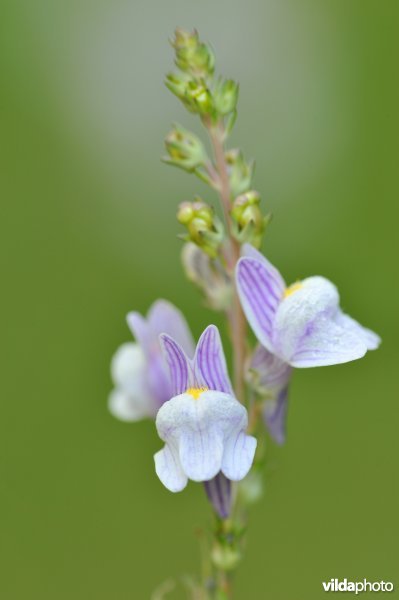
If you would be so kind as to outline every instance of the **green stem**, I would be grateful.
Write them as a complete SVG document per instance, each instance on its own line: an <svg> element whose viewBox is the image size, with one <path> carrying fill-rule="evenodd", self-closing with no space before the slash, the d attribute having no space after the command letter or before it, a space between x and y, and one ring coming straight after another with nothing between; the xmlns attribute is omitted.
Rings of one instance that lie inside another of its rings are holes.
<svg viewBox="0 0 399 600"><path fill-rule="evenodd" d="M221 560L214 560L218 565L215 575L216 590L214 596L215 600L230 600L233 596L233 574L239 560L242 532L246 524L246 509L236 501L232 510L232 515L229 519L218 521L218 526L215 532L214 550L225 554ZM234 280L234 273L237 262L240 257L240 244L233 234L233 225L231 217L231 208L232 196L224 148L225 130L222 121L214 125L210 118L204 118L204 124L208 131L214 154L214 163L211 170L212 179L219 194L228 236L228 243L225 255L226 267L229 276ZM235 287L231 308L227 312L232 341L233 355L234 388L236 396L245 405L245 385L244 370L246 355L246 343L247 325ZM233 562L237 556L237 563ZM234 563L228 564L229 560Z"/></svg>
<svg viewBox="0 0 399 600"><path fill-rule="evenodd" d="M225 132L222 124L213 125L210 119L205 119L204 122L209 134L213 149L215 158L215 165L218 176L218 189L227 229L229 240L229 246L226 258L227 260L227 267L229 275L233 280L235 267L240 257L240 245L233 235L233 229L230 210L231 210L231 192L224 147ZM236 289L234 289L232 305L227 314L229 320L232 338L233 356L234 387L237 398L244 403L245 382L244 379L244 368L246 352L246 321L244 316Z"/></svg>

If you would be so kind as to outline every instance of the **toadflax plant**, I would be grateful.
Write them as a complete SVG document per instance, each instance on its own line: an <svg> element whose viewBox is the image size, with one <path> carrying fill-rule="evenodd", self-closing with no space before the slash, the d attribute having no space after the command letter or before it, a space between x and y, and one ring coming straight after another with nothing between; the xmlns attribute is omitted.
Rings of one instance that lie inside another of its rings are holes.
<svg viewBox="0 0 399 600"><path fill-rule="evenodd" d="M172 493L182 492L190 480L202 483L215 517L214 529L203 545L203 575L196 579L184 579L189 597L200 600L232 598L233 572L241 561L248 506L261 495L264 445L267 434L278 444L284 444L289 383L294 369L339 364L360 358L379 345L380 338L340 310L338 289L324 277L314 275L287 287L281 274L259 251L270 216L262 213L259 193L252 188L253 163L247 160L239 149L227 149L226 144L237 115L238 85L234 81L214 76L215 59L211 48L200 40L195 30L192 34L177 28L173 42L177 71L167 76L166 85L191 113L198 116L209 138L211 157L199 137L177 124L165 139L167 155L164 161L199 177L218 195L223 219L218 217L211 206L198 197L179 206L176 219L184 226L182 260L187 278L198 287L208 307L225 315L232 347L233 361L230 378L218 329L210 323L195 344L182 312L165 300L156 300L145 318L136 312L129 313L126 320L135 340L121 346L113 357L111 369L115 387L109 397L109 409L114 416L125 421L137 421L144 418L152 418L163 445L154 456L155 471L161 483ZM160 600L167 591L167 585L153 595ZM251 328L258 343L252 344Z"/></svg>

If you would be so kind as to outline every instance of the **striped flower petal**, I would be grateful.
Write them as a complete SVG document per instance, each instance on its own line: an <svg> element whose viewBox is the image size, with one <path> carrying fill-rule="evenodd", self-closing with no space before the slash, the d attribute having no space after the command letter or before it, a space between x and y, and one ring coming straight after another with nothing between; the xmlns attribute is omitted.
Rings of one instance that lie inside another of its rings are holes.
<svg viewBox="0 0 399 600"><path fill-rule="evenodd" d="M216 513L223 519L227 518L230 514L233 494L232 493L232 485L230 480L220 471L213 479L204 482L205 491Z"/></svg>
<svg viewBox="0 0 399 600"><path fill-rule="evenodd" d="M266 260L262 261L251 257L244 257L239 260L236 271L236 280L238 293L240 298L241 304L248 320L256 336L263 346L272 352L274 347L273 334L275 316L284 294L285 286L284 282L274 267L271 266Z"/></svg>
<svg viewBox="0 0 399 600"><path fill-rule="evenodd" d="M258 345L255 350L250 363L249 371L252 385L257 388L260 393L268 392L286 387L291 377L292 369L289 364L267 350L263 346Z"/></svg>
<svg viewBox="0 0 399 600"><path fill-rule="evenodd" d="M210 325L204 331L199 340L196 351L194 361L194 365L195 377L198 385L207 387L208 389L221 391L229 394L233 393L232 387L227 370L226 362L218 329L214 325Z"/></svg>
<svg viewBox="0 0 399 600"><path fill-rule="evenodd" d="M160 341L164 356L168 365L170 373L172 388L172 394L175 396L181 394L191 387L195 385L193 370L190 361L182 348L176 341L166 334L162 334L160 337Z"/></svg>
<svg viewBox="0 0 399 600"><path fill-rule="evenodd" d="M272 399L266 401L263 413L265 422L268 430L271 436L277 444L281 445L285 443L286 437L286 425L288 406L288 385L278 390Z"/></svg>

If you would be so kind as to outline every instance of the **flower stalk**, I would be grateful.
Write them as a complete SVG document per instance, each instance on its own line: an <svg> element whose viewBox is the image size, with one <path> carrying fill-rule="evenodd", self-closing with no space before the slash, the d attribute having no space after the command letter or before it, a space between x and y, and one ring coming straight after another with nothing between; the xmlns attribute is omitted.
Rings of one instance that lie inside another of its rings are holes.
<svg viewBox="0 0 399 600"><path fill-rule="evenodd" d="M379 346L380 337L341 311L337 287L323 277L311 277L287 286L281 274L259 251L271 215L262 213L260 194L252 186L254 163L246 161L240 149L226 149L226 142L237 117L238 84L231 79L215 78L215 57L210 47L199 39L198 33L177 29L172 43L179 72L167 75L166 85L190 113L198 116L207 133L212 151L210 157L199 136L176 124L165 140L166 153L165 162L197 176L218 194L223 222L211 205L197 196L192 202L185 200L178 205L177 220L185 228L182 261L187 278L199 289L208 308L225 313L231 338L233 385L230 379L220 335L216 325L208 325L195 345L187 323L178 309L164 300L156 301L145 318L136 312L128 313L127 322L136 342L123 344L112 360L111 372L115 387L109 398L109 410L123 422L152 418L164 446L154 455L155 471L162 484L172 493L182 492L190 480L202 483L213 511L215 524L210 539L201 535L202 565L201 582L185 576L182 580L192 600L230 600L233 596L233 576L242 558L249 507L262 496L265 459L266 429L273 443L280 445L285 442L289 386L294 369L336 364L358 359ZM168 581L153 597L161 600L171 587ZM250 343L247 322L257 339L257 345Z"/></svg>
<svg viewBox="0 0 399 600"><path fill-rule="evenodd" d="M232 278L237 263L240 257L240 245L233 234L233 224L231 216L231 195L230 184L227 165L225 155L224 142L226 135L223 125L221 122L214 126L209 117L203 120L208 131L214 153L216 170L218 177L218 189L222 208L226 224L228 235L228 250L225 255L228 273ZM245 389L244 378L244 368L246 356L245 339L246 341L246 323L237 292L234 289L232 304L231 308L227 312L231 333L233 352L233 362L234 386L237 397L241 402L245 403L244 393Z"/></svg>

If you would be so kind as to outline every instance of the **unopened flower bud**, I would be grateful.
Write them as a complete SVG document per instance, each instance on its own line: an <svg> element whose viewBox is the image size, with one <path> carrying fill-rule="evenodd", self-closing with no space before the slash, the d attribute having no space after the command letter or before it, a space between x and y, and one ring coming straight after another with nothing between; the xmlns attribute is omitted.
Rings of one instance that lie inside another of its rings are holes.
<svg viewBox="0 0 399 600"><path fill-rule="evenodd" d="M210 91L207 87L203 82L191 81L188 85L186 92L185 97L186 102L191 106L193 111L198 113L202 115L209 114L213 109L213 100Z"/></svg>
<svg viewBox="0 0 399 600"><path fill-rule="evenodd" d="M224 80L220 79L217 84L214 91L214 107L216 112L221 116L225 116L234 111L237 105L239 88L238 84L232 80Z"/></svg>
<svg viewBox="0 0 399 600"><path fill-rule="evenodd" d="M255 211L259 210L260 196L258 192L254 190L245 193L236 198L234 202L232 212L232 216L240 226L245 226L250 219L255 215L259 218Z"/></svg>
<svg viewBox="0 0 399 600"><path fill-rule="evenodd" d="M183 101L186 95L186 93L190 79L184 74L176 73L169 73L166 77L165 83L169 90L180 99Z"/></svg>
<svg viewBox="0 0 399 600"><path fill-rule="evenodd" d="M239 549L226 544L216 543L212 549L211 554L212 561L216 567L222 570L226 571L230 571L235 569L239 563L241 559L241 554Z"/></svg>
<svg viewBox="0 0 399 600"><path fill-rule="evenodd" d="M169 156L165 158L165 161L188 171L192 171L206 162L207 156L205 149L200 139L196 135L176 124L165 140L165 145Z"/></svg>
<svg viewBox="0 0 399 600"><path fill-rule="evenodd" d="M165 83L169 90L182 101L186 108L191 112L203 115L208 114L213 110L213 103L212 96L209 89L205 84L203 80L192 79L185 74L171 73L167 75Z"/></svg>
<svg viewBox="0 0 399 600"><path fill-rule="evenodd" d="M224 233L222 224L210 207L199 199L194 202L183 202L179 207L177 215L178 221L186 227L188 232L184 239L193 242L209 255L213 258L217 256L218 250L223 240Z"/></svg>
<svg viewBox="0 0 399 600"><path fill-rule="evenodd" d="M231 190L234 197L241 195L250 188L252 180L254 167L253 161L247 163L242 153L239 149L232 149L226 153L225 157L228 168L229 177Z"/></svg>
<svg viewBox="0 0 399 600"><path fill-rule="evenodd" d="M249 243L258 248L260 247L264 231L270 219L270 216L263 216L259 206L260 202L260 196L258 192L252 190L236 198L234 202L231 215L236 227L235 236L242 243Z"/></svg>
<svg viewBox="0 0 399 600"><path fill-rule="evenodd" d="M231 304L233 293L232 283L225 270L219 262L211 259L203 250L193 243L190 242L185 244L182 253L182 261L184 270L188 279L197 286L202 293L204 297L206 305L214 310L226 310Z"/></svg>
<svg viewBox="0 0 399 600"><path fill-rule="evenodd" d="M193 31L191 33L179 28L175 32L175 39L171 42L175 49L176 55L175 61L178 68L193 77L198 79L210 77L214 71L215 59L214 54L209 46L199 40L198 31Z"/></svg>
<svg viewBox="0 0 399 600"><path fill-rule="evenodd" d="M192 204L188 202L185 202L180 204L177 215L177 219L181 224L186 225L190 223L194 215L194 211L192 207Z"/></svg>

